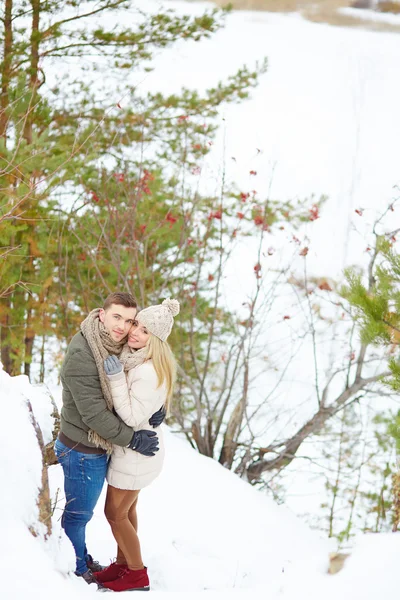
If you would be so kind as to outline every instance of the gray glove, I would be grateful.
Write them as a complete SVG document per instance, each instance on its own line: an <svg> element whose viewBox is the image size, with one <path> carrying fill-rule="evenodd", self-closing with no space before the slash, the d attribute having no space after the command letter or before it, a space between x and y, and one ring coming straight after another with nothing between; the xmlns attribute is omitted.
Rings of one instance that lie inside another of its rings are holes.
<svg viewBox="0 0 400 600"><path fill-rule="evenodd" d="M119 373L123 371L123 366L121 362L119 361L118 357L114 355L110 355L107 359L104 360L104 368L106 375L114 375Z"/></svg>

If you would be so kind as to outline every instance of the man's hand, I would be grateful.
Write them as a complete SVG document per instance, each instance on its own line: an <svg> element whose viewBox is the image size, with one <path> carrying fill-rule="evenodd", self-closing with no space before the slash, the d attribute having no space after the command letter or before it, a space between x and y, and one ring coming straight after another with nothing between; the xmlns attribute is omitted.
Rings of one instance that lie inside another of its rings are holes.
<svg viewBox="0 0 400 600"><path fill-rule="evenodd" d="M106 375L114 375L119 373L123 371L123 366L121 362L119 360L117 356L113 355L112 355L105 359L104 362L104 367Z"/></svg>
<svg viewBox="0 0 400 600"><path fill-rule="evenodd" d="M130 443L128 445L129 448L146 456L154 456L159 449L158 445L159 441L156 432L145 430L142 430L135 432Z"/></svg>
<svg viewBox="0 0 400 600"><path fill-rule="evenodd" d="M161 408L150 417L149 422L150 425L155 428L160 426L164 420L166 415L166 411L163 405Z"/></svg>

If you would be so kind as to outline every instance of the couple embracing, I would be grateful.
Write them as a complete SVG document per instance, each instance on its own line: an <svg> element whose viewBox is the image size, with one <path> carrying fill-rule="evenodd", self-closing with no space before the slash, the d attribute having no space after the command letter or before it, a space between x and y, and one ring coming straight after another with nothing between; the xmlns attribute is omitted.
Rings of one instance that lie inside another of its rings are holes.
<svg viewBox="0 0 400 600"><path fill-rule="evenodd" d="M176 372L175 361L167 340L173 325L173 319L179 312L179 301L168 299L161 304L137 311L137 303L130 293L114 293L107 298L102 308L93 310L81 324L81 331L76 334L69 345L61 371L62 401L60 433L55 443L55 453L63 469L66 503L61 523L76 552L76 574L88 583L97 583L100 587L115 591L148 590L150 585L147 570L143 563L137 529L137 503L140 490L151 483L161 472L164 455L162 433L159 428L166 414L173 390ZM88 553L85 540L86 525L90 520L106 479L108 484L105 508L105 514L117 544L117 554L114 562L105 569Z"/></svg>

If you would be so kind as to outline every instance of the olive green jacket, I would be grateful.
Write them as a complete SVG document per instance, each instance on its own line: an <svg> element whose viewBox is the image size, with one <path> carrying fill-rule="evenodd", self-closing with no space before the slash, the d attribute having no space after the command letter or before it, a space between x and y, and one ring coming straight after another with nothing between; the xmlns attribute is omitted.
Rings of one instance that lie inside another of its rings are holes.
<svg viewBox="0 0 400 600"><path fill-rule="evenodd" d="M117 445L126 447L132 439L134 430L125 424L121 419L108 409L102 391L98 372L93 354L84 336L79 332L73 338L68 347L61 371L62 392L61 431L73 441L91 447L95 445L88 440L88 430L94 430L102 437Z"/></svg>

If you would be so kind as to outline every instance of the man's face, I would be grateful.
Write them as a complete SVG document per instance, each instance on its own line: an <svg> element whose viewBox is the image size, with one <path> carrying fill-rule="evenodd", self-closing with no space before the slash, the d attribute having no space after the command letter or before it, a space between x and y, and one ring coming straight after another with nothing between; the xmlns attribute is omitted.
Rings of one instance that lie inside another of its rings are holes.
<svg viewBox="0 0 400 600"><path fill-rule="evenodd" d="M135 319L137 312L137 308L129 308L121 305L113 304L107 309L101 309L99 316L100 320L104 325L113 340L120 343L127 335Z"/></svg>

